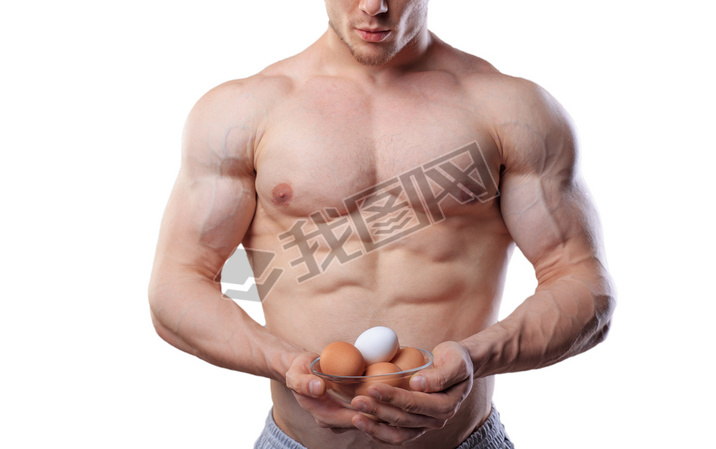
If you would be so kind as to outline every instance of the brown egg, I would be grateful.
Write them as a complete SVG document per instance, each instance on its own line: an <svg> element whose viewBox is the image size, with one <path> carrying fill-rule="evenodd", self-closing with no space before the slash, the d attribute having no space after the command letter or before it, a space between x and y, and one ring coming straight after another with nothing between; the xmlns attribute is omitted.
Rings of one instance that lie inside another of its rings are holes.
<svg viewBox="0 0 716 449"><path fill-rule="evenodd" d="M405 347L400 349L391 361L391 362L399 367L403 371L417 368L425 364L425 358L420 350L412 347Z"/></svg>
<svg viewBox="0 0 716 449"><path fill-rule="evenodd" d="M390 362L379 362L367 366L364 375L367 376L371 376L395 373L402 371L398 366ZM367 380L362 383L356 388L355 393L357 395L366 395L368 386L374 383L378 382L398 387L402 387L403 383L400 378L392 378L389 377L385 378L371 380Z"/></svg>
<svg viewBox="0 0 716 449"><path fill-rule="evenodd" d="M323 373L338 376L358 376L362 374L365 368L365 363L362 355L358 349L350 343L339 341L327 345L323 350L320 356L320 368Z"/></svg>

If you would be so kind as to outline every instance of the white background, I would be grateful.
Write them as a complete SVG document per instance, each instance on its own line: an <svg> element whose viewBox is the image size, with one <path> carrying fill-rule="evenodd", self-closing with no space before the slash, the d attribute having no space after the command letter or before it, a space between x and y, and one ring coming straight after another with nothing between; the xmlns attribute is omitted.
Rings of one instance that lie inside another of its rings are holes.
<svg viewBox="0 0 716 449"><path fill-rule="evenodd" d="M4 2L0 10L0 175L2 202L0 317L2 375L0 447L74 447L249 448L258 434L270 405L264 380L210 366L169 346L153 333L145 294L160 218L178 167L180 134L187 112L204 92L223 81L247 76L310 45L327 27L321 0L249 2L237 0L88 2L71 1ZM713 389L714 251L714 78L714 35L709 2L615 1L504 1L432 0L430 29L452 45L487 59L503 72L531 79L551 91L574 116L582 142L582 168L602 216L610 264L621 296L608 342L585 354L545 370L499 376L495 399L509 433L520 448L687 447L712 444ZM532 291L535 281L523 259L516 255L509 277L503 316ZM261 320L257 303L246 303L250 312Z"/></svg>

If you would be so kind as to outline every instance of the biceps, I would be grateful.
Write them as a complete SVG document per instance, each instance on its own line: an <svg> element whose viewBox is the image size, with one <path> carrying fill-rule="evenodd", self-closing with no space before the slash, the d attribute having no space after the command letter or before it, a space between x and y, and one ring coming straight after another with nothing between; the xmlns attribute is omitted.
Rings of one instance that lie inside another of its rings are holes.
<svg viewBox="0 0 716 449"><path fill-rule="evenodd" d="M206 182L199 190L196 200L196 221L197 239L199 243L213 249L224 252L233 250L240 242L253 216L255 205L255 194L253 190L245 188L244 184L237 180L225 177L217 177Z"/></svg>
<svg viewBox="0 0 716 449"><path fill-rule="evenodd" d="M505 182L502 192L502 211L505 222L514 240L525 256L534 265L540 280L550 277L551 274L572 268L598 257L599 246L596 214L585 190L578 180L568 180L531 175L525 175Z"/></svg>
<svg viewBox="0 0 716 449"><path fill-rule="evenodd" d="M166 253L172 255L172 259L183 265L194 266L212 276L216 274L230 254L240 243L252 219L255 206L255 191L250 180L240 178L223 176L208 176L197 179L189 179L184 175L180 175L171 196L162 227L160 243Z"/></svg>

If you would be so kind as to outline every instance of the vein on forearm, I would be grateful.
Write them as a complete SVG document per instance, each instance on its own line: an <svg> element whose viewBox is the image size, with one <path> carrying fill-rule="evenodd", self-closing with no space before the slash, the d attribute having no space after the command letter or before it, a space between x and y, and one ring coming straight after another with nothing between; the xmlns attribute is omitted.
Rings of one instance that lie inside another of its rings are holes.
<svg viewBox="0 0 716 449"><path fill-rule="evenodd" d="M539 286L534 294L528 298L508 317L465 341L474 356L476 375L480 377L495 374L528 370L548 366L585 351L603 340L608 330L613 302L613 297L606 278L575 273L560 278Z"/></svg>

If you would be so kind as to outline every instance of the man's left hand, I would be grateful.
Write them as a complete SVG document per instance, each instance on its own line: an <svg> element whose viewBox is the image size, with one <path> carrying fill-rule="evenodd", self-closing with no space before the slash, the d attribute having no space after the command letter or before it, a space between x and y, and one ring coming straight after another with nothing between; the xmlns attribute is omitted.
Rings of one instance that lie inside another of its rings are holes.
<svg viewBox="0 0 716 449"><path fill-rule="evenodd" d="M473 382L473 365L466 347L456 342L444 342L434 348L433 353L434 358L432 367L419 372L411 378L410 385L412 391L377 383L370 386L367 391L367 396L356 396L350 405L355 409L376 417L377 421L360 414L352 417L352 424L375 440L399 445L417 438L429 430L441 428L456 414L462 402L471 390Z"/></svg>

